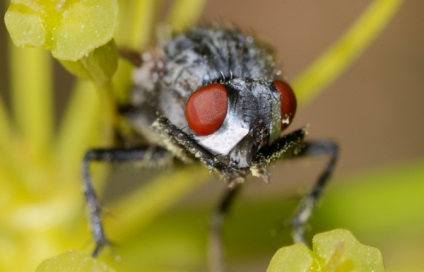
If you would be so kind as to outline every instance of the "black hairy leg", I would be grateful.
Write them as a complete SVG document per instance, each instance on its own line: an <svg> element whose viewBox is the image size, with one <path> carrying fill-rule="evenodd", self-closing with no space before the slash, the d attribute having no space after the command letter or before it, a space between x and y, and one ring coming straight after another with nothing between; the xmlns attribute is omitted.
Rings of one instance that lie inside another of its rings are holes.
<svg viewBox="0 0 424 272"><path fill-rule="evenodd" d="M267 148L259 152L256 158L256 162L251 168L261 173L266 171L266 166L270 163L276 160L291 158L311 157L320 156L325 156L329 157L328 161L309 193L304 196L293 217L290 222L293 228L292 237L295 242L305 242L304 235L305 227L315 207L323 192L334 169L338 156L339 151L338 146L335 142L329 140L303 141L306 132L303 128L284 136Z"/></svg>
<svg viewBox="0 0 424 272"><path fill-rule="evenodd" d="M164 142L167 144L167 148L172 151L174 155L175 155L184 161L190 160L191 157L201 161L205 165L207 166L209 170L218 174L227 183L228 187L232 187L242 182L248 173L248 169L242 168L236 168L222 162L218 159L210 152L201 146L192 138L174 125L165 117L160 117L155 121L154 126L165 139Z"/></svg>
<svg viewBox="0 0 424 272"><path fill-rule="evenodd" d="M105 232L101 216L101 206L95 191L91 177L89 167L91 162L113 162L142 161L147 167L162 166L170 162L171 157L168 152L168 151L160 147L150 147L118 148L106 148L92 149L85 153L82 164L83 183L85 200L92 233L95 240L96 246L92 253L94 257L98 255L104 247L110 244Z"/></svg>
<svg viewBox="0 0 424 272"><path fill-rule="evenodd" d="M251 168L252 174L262 178L267 182L269 178L267 171L269 164L277 160L316 156L328 156L329 160L310 191L301 201L293 217L290 222L292 226L292 237L295 242L301 242L305 243L304 234L305 227L315 207L323 192L332 173L336 163L338 155L338 148L337 144L329 140L309 141L303 141L307 130L299 129L281 137L272 145L264 149L258 153L253 162ZM222 248L222 225L231 205L236 197L239 193L241 185L240 184L227 191L218 206L213 215L210 242L210 268L212 272L220 272L224 271Z"/></svg>
<svg viewBox="0 0 424 272"><path fill-rule="evenodd" d="M332 174L337 161L339 150L338 145L334 142L330 140L318 140L316 141L306 142L305 146L299 156L305 157L318 156L327 156L329 157L328 161L319 176L317 180L307 195L303 197L293 217L290 222L293 228L292 235L294 242L300 242L305 243L304 233L306 225L318 201L321 197Z"/></svg>
<svg viewBox="0 0 424 272"><path fill-rule="evenodd" d="M304 129L300 129L283 136L272 145L258 153L252 163L251 170L254 175L263 178L267 183L269 179L267 168L271 162L280 159L295 157L301 153L305 147L304 138L306 132ZM225 272L223 259L222 232L222 227L224 223L225 217L241 190L242 184L237 183L236 185L227 189L217 206L212 216L209 245L209 266L211 272Z"/></svg>

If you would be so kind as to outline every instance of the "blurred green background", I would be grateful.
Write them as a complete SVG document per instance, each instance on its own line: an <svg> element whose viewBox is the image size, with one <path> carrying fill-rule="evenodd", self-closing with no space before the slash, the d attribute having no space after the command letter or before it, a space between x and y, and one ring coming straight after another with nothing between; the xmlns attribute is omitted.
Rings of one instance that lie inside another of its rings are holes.
<svg viewBox="0 0 424 272"><path fill-rule="evenodd" d="M291 129L310 124L310 138L333 138L341 145L340 159L332 181L310 225L309 237L314 233L341 227L351 230L360 242L377 247L382 251L387 271L424 271L424 141L423 114L424 88L424 22L422 18L424 2L406 0L398 13L379 37L324 93L299 110ZM249 31L275 46L284 73L288 80L293 79L337 39L341 36L371 1L303 0L230 1L214 0L208 2L201 20L205 22L231 22L242 29ZM299 198L314 181L325 161L318 159L278 163L272 169L272 182L266 185L255 179L248 180L242 195L229 216L224 235L224 240L230 271L264 271L271 257L279 247L291 243L287 229L280 224L291 215ZM224 187L221 182L211 181L194 192L144 230L118 253L127 259L121 266L135 270L142 255L150 257L147 263L163 263L163 272L168 268L181 266L181 271L203 271L206 261L207 233L209 216ZM139 174L132 165L113 166L106 199L114 199L126 192L121 188L137 186L140 182ZM56 64L55 77L55 104L57 115L61 114L70 92L72 78ZM0 91L8 106L9 97L6 62L2 61L0 68ZM7 59L5 27L0 25L0 60ZM119 216L112 213L112 224L119 224ZM4 3L0 10L4 14Z"/></svg>

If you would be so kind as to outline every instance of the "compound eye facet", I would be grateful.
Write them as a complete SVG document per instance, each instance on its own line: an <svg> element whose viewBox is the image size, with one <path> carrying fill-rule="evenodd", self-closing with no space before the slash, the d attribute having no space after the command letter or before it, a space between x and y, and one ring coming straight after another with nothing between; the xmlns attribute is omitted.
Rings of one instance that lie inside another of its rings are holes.
<svg viewBox="0 0 424 272"><path fill-rule="evenodd" d="M213 133L220 128L226 116L228 103L228 95L226 87L222 84L212 84L206 85L193 92L187 101L186 108L186 118L190 129L200 136L205 136Z"/></svg>
<svg viewBox="0 0 424 272"><path fill-rule="evenodd" d="M291 123L293 119L296 112L297 104L296 98L294 93L293 90L289 84L283 81L277 80L276 79L273 83L275 87L278 91L280 95L281 113L282 126L282 130L283 130L288 127Z"/></svg>

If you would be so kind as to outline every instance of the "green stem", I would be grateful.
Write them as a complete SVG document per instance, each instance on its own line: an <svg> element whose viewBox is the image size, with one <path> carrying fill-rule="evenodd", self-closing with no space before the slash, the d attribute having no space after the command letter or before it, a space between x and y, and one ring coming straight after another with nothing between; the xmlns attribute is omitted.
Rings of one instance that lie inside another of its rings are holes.
<svg viewBox="0 0 424 272"><path fill-rule="evenodd" d="M153 27L155 12L155 7L158 3L156 1L146 0L139 0L135 1L130 1L120 2L120 6L121 12L125 17L121 19L116 39L119 45L127 47L136 50L140 50L145 47L151 36L151 31L155 28Z"/></svg>
<svg viewBox="0 0 424 272"><path fill-rule="evenodd" d="M27 170L19 157L19 150L16 150L14 143L14 131L10 122L10 118L5 108L3 101L0 98L0 155L1 153L0 162L0 188L2 188L0 195L0 199L7 199L13 196L13 198L19 198L25 196L26 188L23 186L24 182L23 169ZM2 194L7 195L2 198Z"/></svg>
<svg viewBox="0 0 424 272"><path fill-rule="evenodd" d="M201 14L203 9L206 4L206 0L177 0L173 6L167 19L167 23L172 26L174 31L179 32L192 25L197 21Z"/></svg>
<svg viewBox="0 0 424 272"><path fill-rule="evenodd" d="M303 104L308 102L322 90L330 84L362 53L386 26L399 8L404 0L374 0L365 11L354 23L344 35L337 41L323 54L299 76L294 80L293 85L297 95L298 101Z"/></svg>
<svg viewBox="0 0 424 272"><path fill-rule="evenodd" d="M9 59L11 75L11 90L13 102L13 109L16 120L16 125L27 153L32 160L40 163L40 159L45 160L45 156L49 153L53 129L52 96L52 76L51 58L48 52L40 49L23 49L10 45L10 59Z"/></svg>
<svg viewBox="0 0 424 272"><path fill-rule="evenodd" d="M85 153L89 148L98 147L112 147L113 129L117 122L115 103L112 86L110 82L97 86L97 93L96 88L92 81L78 80L73 92L73 94L60 129L56 144L56 163L58 171L63 179L74 181L76 179L80 179L80 170L82 159ZM104 174L104 170L94 174L97 184L101 184L104 179L98 177L99 174Z"/></svg>
<svg viewBox="0 0 424 272"><path fill-rule="evenodd" d="M5 108L5 106L2 99L0 99L0 148L0 152L2 155L0 161L1 163L6 162L11 160L14 155L15 151L13 149L11 144L13 141L13 137L12 126L10 123L10 117L8 113Z"/></svg>
<svg viewBox="0 0 424 272"><path fill-rule="evenodd" d="M115 96L114 95L114 90L112 85L110 81L109 81L101 85L97 85L97 89L100 99L102 112L101 117L103 121L103 125L104 133L102 133L102 143L107 145L113 143L114 134L114 129L118 127L117 113Z"/></svg>
<svg viewBox="0 0 424 272"><path fill-rule="evenodd" d="M79 179L80 171L79 171L84 152L89 148L89 143L98 143L100 136L100 105L98 96L93 83L85 80L77 80L76 84L72 92L72 96L66 110L65 115L60 127L55 149L56 153L56 163L61 174L65 177L74 176L74 178Z"/></svg>
<svg viewBox="0 0 424 272"><path fill-rule="evenodd" d="M155 18L156 8L162 1L141 0L137 1L120 1L120 8L122 16L117 33L116 40L118 45L131 50L140 51L145 48L151 37ZM125 60L119 59L119 68L116 72L113 78L113 84L115 87L115 93L118 101L125 103L128 101L128 94L131 87L131 72L134 67L134 65Z"/></svg>

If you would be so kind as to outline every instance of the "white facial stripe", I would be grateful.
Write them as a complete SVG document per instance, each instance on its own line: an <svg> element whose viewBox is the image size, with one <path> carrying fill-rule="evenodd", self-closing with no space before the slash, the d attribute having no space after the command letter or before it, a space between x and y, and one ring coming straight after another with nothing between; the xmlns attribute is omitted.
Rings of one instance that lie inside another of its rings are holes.
<svg viewBox="0 0 424 272"><path fill-rule="evenodd" d="M249 130L248 124L242 122L233 114L227 114L227 115L221 127L217 131L210 135L204 136L194 136L197 142L204 147L210 151L214 154L224 155L228 155L231 150L248 134Z"/></svg>

